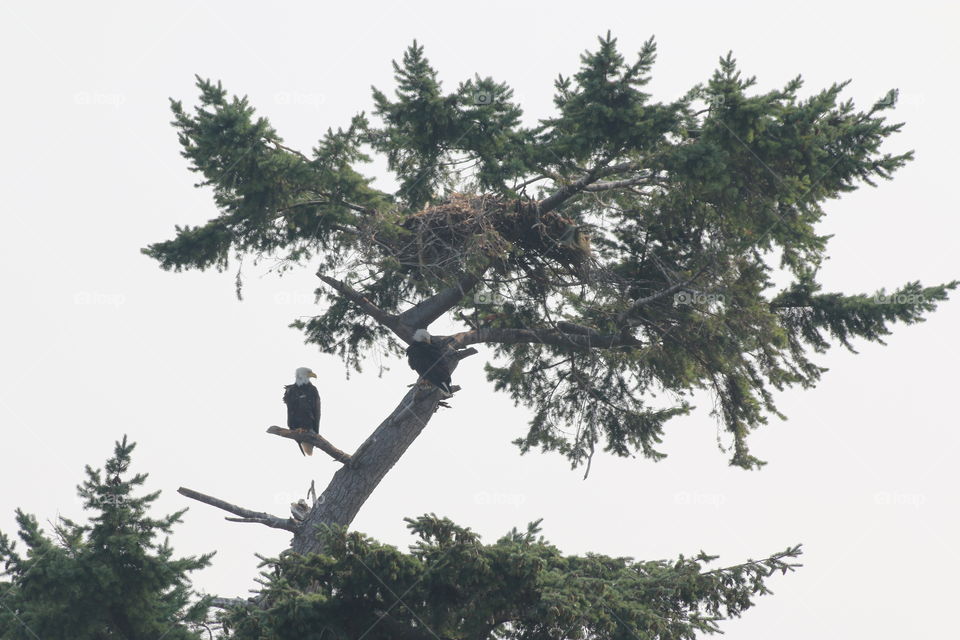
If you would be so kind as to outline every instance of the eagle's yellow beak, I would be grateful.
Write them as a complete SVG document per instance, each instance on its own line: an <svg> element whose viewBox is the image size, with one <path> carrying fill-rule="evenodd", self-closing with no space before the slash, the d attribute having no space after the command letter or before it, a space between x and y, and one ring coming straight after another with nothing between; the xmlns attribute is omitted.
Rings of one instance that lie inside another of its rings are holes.
<svg viewBox="0 0 960 640"><path fill-rule="evenodd" d="M317 378L317 376L315 373L311 371L308 375L309 378Z"/></svg>

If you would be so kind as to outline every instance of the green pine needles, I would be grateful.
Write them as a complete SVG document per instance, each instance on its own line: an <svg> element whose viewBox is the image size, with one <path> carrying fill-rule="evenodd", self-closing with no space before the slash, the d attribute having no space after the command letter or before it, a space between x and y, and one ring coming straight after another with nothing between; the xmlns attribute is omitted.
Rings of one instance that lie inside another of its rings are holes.
<svg viewBox="0 0 960 640"><path fill-rule="evenodd" d="M102 470L86 467L87 479L77 488L85 509L90 515L86 525L61 517L53 528L53 538L42 531L35 517L18 510L16 516L25 553L18 552L14 543L0 533L0 559L4 570L0 577L0 640L80 640L135 639L196 640L207 635L204 625L208 618L209 599L196 597L188 575L209 565L212 554L175 558L167 539L185 511L154 519L147 513L160 492L138 495L147 475L128 473L134 444L123 438Z"/></svg>
<svg viewBox="0 0 960 640"><path fill-rule="evenodd" d="M408 553L334 526L322 531L326 552L304 556L290 554L265 562L263 600L260 607L233 610L224 621L236 640L268 640L292 638L365 638L373 640L457 638L496 639L561 638L646 638L664 640L694 640L699 634L718 633L720 620L739 616L754 604L754 596L767 594L766 578L795 569L800 547L794 547L761 560L724 568L706 569L715 558L700 552L696 557L665 561L644 562L598 555L566 556L539 535L539 523L533 523L523 532L514 530L493 544L485 545L474 532L431 514L407 522L417 540Z"/></svg>
<svg viewBox="0 0 960 640"><path fill-rule="evenodd" d="M691 394L706 389L732 446L731 464L750 469L763 465L748 449L748 434L777 415L774 393L790 386L812 387L824 371L813 358L834 344L881 340L895 323L918 323L955 289L957 281L929 287L911 281L890 294L823 292L816 278L830 239L816 230L830 200L890 177L912 157L912 152L888 153L881 147L903 125L885 120L898 95L892 90L864 110L841 98L846 82L801 97L799 76L774 91L760 92L728 54L711 77L671 102L657 102L646 92L656 56L652 39L630 63L609 34L582 56L578 72L556 79L553 115L527 125L509 86L477 75L447 92L416 42L394 64L396 87L393 95L374 89L372 119L360 112L345 129L328 130L308 155L289 148L245 98L229 98L223 86L198 78L199 104L191 110L173 101L174 123L190 166L214 192L220 215L200 227L178 227L176 237L143 249L165 269L224 269L233 255L276 260L280 268L310 267L346 281L383 314L381 319L339 292L321 289L325 302L314 317L295 321L308 340L358 369L373 351L399 355L410 328L384 323L457 282L461 295L442 310L463 329L440 340L455 350L486 344L489 380L534 414L528 430L515 441L522 448L561 452L574 466L588 463L596 450L658 459L666 421L689 412ZM362 166L375 155L384 158L398 187L379 189Z"/></svg>

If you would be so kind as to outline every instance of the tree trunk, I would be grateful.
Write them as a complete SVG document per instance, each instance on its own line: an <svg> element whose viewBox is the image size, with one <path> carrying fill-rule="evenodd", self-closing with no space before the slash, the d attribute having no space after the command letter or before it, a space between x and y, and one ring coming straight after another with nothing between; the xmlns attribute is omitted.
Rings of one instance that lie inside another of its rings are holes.
<svg viewBox="0 0 960 640"><path fill-rule="evenodd" d="M337 471L295 534L290 549L298 553L319 552L321 547L316 535L318 526L331 524L349 526L360 509L386 474L396 463L419 435L435 412L441 399L441 392L431 386L425 387L417 384L407 393L399 405L378 427L351 457L350 461Z"/></svg>

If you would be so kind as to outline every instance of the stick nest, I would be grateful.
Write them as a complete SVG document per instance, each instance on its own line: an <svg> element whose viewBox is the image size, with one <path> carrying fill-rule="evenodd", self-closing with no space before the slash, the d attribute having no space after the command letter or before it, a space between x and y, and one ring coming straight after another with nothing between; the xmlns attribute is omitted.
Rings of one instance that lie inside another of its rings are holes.
<svg viewBox="0 0 960 640"><path fill-rule="evenodd" d="M588 267L591 255L589 236L575 221L556 212L537 213L537 203L488 195L471 195L455 193L444 201L407 217L401 224L402 232L390 243L395 258L424 277L448 277L452 271L466 271L480 264L493 263L494 267L503 270L517 269L528 272L542 272L547 269L566 271L582 277Z"/></svg>

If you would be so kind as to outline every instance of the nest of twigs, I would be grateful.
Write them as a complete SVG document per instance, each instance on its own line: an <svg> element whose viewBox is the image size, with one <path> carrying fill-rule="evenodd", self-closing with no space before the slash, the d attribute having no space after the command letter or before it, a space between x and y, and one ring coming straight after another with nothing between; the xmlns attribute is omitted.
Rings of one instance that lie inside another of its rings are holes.
<svg viewBox="0 0 960 640"><path fill-rule="evenodd" d="M402 223L403 231L394 242L394 256L404 265L423 275L443 276L455 271L467 270L479 264L491 264L498 269L519 269L530 272L547 269L565 271L581 277L588 268L591 255L589 236L576 221L556 212L538 213L535 201L503 198L498 196L455 194L446 200L408 217Z"/></svg>

